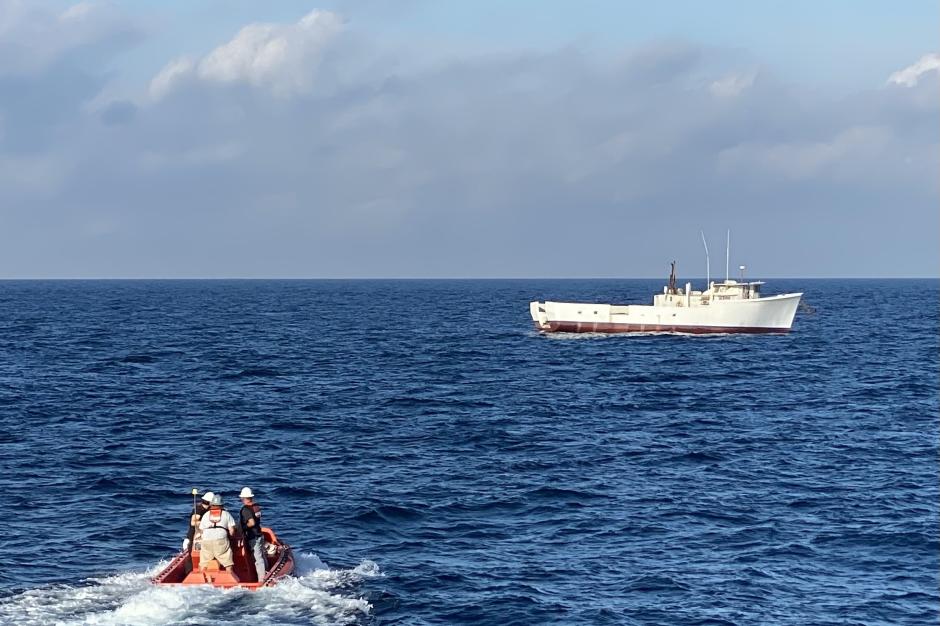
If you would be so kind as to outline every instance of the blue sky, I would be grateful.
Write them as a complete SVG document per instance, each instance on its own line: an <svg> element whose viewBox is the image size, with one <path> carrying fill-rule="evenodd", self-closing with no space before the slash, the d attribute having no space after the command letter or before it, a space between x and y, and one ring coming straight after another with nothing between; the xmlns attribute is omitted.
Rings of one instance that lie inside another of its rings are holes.
<svg viewBox="0 0 940 626"><path fill-rule="evenodd" d="M728 225L735 230L736 253L760 276L936 276L938 264L938 83L937 2L820 2L455 2L174 0L157 3L0 0L0 197L5 227L0 232L0 275L11 277L659 276L673 257L699 265L701 227L718 239Z"/></svg>

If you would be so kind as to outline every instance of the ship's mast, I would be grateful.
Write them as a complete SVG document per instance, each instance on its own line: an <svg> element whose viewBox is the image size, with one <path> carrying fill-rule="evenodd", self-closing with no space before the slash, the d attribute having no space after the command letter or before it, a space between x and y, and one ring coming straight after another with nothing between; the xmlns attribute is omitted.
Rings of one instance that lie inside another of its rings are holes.
<svg viewBox="0 0 940 626"><path fill-rule="evenodd" d="M704 232L702 229L701 233L704 249L705 247L706 261L706 289L710 288L710 265L709 256L706 239L705 238Z"/></svg>
<svg viewBox="0 0 940 626"><path fill-rule="evenodd" d="M726 249L726 284L730 277L729 267L730 265L730 228L727 232Z"/></svg>

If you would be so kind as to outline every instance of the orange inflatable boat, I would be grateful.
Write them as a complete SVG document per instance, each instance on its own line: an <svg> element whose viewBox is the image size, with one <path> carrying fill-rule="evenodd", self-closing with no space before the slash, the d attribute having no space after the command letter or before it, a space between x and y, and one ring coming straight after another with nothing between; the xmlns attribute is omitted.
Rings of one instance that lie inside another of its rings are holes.
<svg viewBox="0 0 940 626"><path fill-rule="evenodd" d="M199 550L183 551L176 555L165 568L151 580L155 585L208 585L221 588L244 588L252 590L275 585L278 581L292 573L294 568L294 559L290 546L280 541L270 528L261 528L267 544L266 557L266 574L262 580L258 582L256 571L250 554L247 550L243 540L239 539L232 542L235 578L214 559L201 571ZM188 565L192 556L192 567Z"/></svg>

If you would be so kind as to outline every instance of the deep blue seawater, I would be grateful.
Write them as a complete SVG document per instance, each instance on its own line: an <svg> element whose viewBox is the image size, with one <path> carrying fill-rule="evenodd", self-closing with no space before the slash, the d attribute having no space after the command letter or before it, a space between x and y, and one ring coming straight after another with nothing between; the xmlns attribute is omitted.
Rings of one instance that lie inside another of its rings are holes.
<svg viewBox="0 0 940 626"><path fill-rule="evenodd" d="M937 624L940 614L938 536L938 377L940 284L935 280L781 280L768 283L767 293L800 290L816 313L799 315L787 336L540 336L531 329L527 303L531 298L647 302L661 281L507 281L29 281L0 283L0 474L5 540L0 541L0 622L7 624L332 624ZM231 506L243 484L259 493L267 521L301 555L298 577L274 589L254 593L150 588L148 578L177 549L184 532L192 487L222 491Z"/></svg>

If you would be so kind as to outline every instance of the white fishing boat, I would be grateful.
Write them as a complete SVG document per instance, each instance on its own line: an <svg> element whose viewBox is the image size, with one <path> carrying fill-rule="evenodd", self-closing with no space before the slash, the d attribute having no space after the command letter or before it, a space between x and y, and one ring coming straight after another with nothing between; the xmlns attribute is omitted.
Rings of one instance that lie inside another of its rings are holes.
<svg viewBox="0 0 940 626"><path fill-rule="evenodd" d="M669 282L663 289L663 293L654 295L652 305L536 301L530 303L530 313L536 329L542 332L599 333L785 333L790 330L803 293L791 293L762 297L761 293L762 281L739 281L727 278L722 282L707 280L707 288L702 291L694 290L689 282L683 288L676 285L675 262L673 262Z"/></svg>

